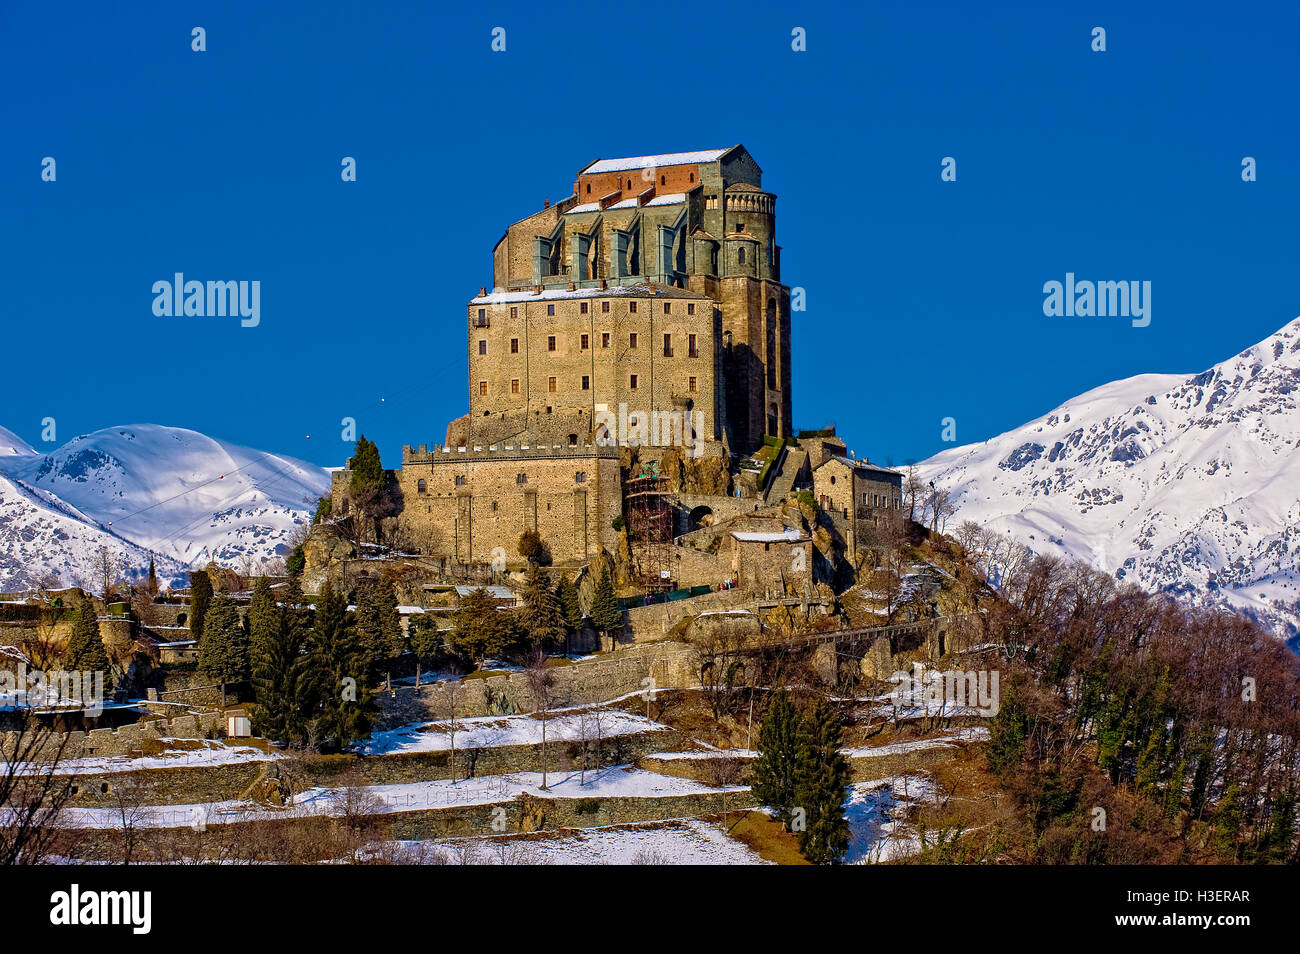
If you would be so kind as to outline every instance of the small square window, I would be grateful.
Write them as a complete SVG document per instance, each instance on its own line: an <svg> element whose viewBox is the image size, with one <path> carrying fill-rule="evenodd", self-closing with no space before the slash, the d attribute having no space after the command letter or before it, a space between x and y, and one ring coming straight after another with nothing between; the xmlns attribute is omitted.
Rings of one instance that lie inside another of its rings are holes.
<svg viewBox="0 0 1300 954"><path fill-rule="evenodd" d="M580 303L580 314L587 314L589 309L589 303L585 301Z"/></svg>
<svg viewBox="0 0 1300 954"><path fill-rule="evenodd" d="M687 315L695 315L695 307L696 307L694 303L687 303Z"/></svg>
<svg viewBox="0 0 1300 954"><path fill-rule="evenodd" d="M517 484L522 485L527 482L527 478L525 473L517 473L516 480Z"/></svg>
<svg viewBox="0 0 1300 954"><path fill-rule="evenodd" d="M609 301L601 301L601 309L602 313L608 313L610 309L610 305Z"/></svg>

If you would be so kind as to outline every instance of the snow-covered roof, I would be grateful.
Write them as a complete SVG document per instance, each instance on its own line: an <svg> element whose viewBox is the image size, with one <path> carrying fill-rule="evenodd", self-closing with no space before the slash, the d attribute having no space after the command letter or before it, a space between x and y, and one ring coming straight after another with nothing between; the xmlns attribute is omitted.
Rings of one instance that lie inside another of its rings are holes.
<svg viewBox="0 0 1300 954"><path fill-rule="evenodd" d="M832 455L817 465L817 469L833 462L843 464L861 470L867 470L890 475L901 476L901 471L873 464L866 461L840 455Z"/></svg>
<svg viewBox="0 0 1300 954"><path fill-rule="evenodd" d="M797 529L787 528L781 531L733 531L731 535L737 540L743 542L803 542L811 539Z"/></svg>
<svg viewBox="0 0 1300 954"><path fill-rule="evenodd" d="M598 160L581 170L579 174L594 174L635 170L647 168L713 162L718 160L734 147L722 149L624 158Z"/></svg>
<svg viewBox="0 0 1300 954"><path fill-rule="evenodd" d="M686 196L682 193L659 195L644 203L644 207L663 206L685 203ZM564 214L569 215L598 211L600 207L598 202L580 204L569 210ZM608 210L617 210L634 208L638 207L638 201L636 197L631 197L620 201L609 206Z"/></svg>
<svg viewBox="0 0 1300 954"><path fill-rule="evenodd" d="M455 591L460 596L466 596L478 589L484 589L491 598L498 599L514 599L514 593L509 587L497 585L489 585L480 587L472 585L455 585Z"/></svg>

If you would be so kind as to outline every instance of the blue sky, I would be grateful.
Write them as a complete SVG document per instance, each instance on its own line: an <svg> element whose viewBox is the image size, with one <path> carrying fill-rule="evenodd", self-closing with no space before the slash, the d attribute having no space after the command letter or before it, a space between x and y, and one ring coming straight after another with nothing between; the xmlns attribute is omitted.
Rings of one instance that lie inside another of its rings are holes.
<svg viewBox="0 0 1300 954"><path fill-rule="evenodd" d="M329 465L343 462L340 419L352 416L394 466L403 443L433 443L466 407L465 301L491 282L491 248L508 223L570 192L576 171L592 159L746 144L776 194L785 283L806 288L808 309L793 316L795 426L837 425L857 454L896 464L942 451L941 419L954 417L959 443L985 440L1105 381L1147 371L1198 371L1262 339L1300 313L1295 234L1300 210L1300 145L1295 118L1300 62L1292 50L1300 13L1257 4L1241 11L1194 4L896 4L874 8L714 2L645 5L313 3L6 4L0 12L0 422L41 449L41 419L56 419L58 444L97 427L144 422L176 425ZM156 318L150 286L179 270L191 278L261 280L261 325L245 329L232 319ZM1044 317L1042 285L1071 271L1083 279L1152 281L1152 324L1141 329L1122 319ZM340 181L341 157L357 158L358 182ZM942 157L957 158L957 182L940 182ZM1258 182L1241 182L1242 157L1257 158ZM191 51L191 27L206 28L207 52ZM1092 27L1107 29L1107 52L1090 50ZM807 29L807 52L791 51L793 27ZM57 181L40 180L44 156L56 158ZM495 26L506 28L506 52L490 51Z"/></svg>

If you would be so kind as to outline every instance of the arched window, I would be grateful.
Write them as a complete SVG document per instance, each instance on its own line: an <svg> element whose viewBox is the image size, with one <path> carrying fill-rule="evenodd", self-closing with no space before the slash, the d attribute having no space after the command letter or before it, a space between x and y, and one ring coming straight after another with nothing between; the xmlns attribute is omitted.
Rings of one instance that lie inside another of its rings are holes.
<svg viewBox="0 0 1300 954"><path fill-rule="evenodd" d="M427 493L427 483L425 479L422 478L417 481L417 491L419 494L423 494Z"/></svg>
<svg viewBox="0 0 1300 954"><path fill-rule="evenodd" d="M745 264L746 258L746 250L742 245L738 250L738 264Z"/></svg>

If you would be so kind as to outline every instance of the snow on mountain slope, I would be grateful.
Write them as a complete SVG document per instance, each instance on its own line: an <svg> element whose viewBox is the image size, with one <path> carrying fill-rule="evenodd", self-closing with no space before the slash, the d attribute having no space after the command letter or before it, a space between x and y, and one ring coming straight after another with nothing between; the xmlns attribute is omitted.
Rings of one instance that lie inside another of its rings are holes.
<svg viewBox="0 0 1300 954"><path fill-rule="evenodd" d="M36 454L35 450L18 436L0 425L0 457L21 456Z"/></svg>
<svg viewBox="0 0 1300 954"><path fill-rule="evenodd" d="M314 501L328 490L329 473L316 465L219 441L191 430L155 425L135 425L105 429L78 437L49 454L0 457L0 470L11 486L27 492L29 501L44 500L47 507L57 507L54 501L113 535L141 548L163 554L178 565L202 566L212 560L236 567L247 557L257 564L285 553L284 545L295 526L309 520ZM0 555L8 555L13 536L0 531Z"/></svg>
<svg viewBox="0 0 1300 954"><path fill-rule="evenodd" d="M958 520L972 520L1012 534L1036 552L1079 558L1150 590L1169 592L1196 604L1226 606L1253 617L1289 637L1300 631L1300 330L1298 318L1261 343L1197 375L1146 374L1104 385L1067 402L1048 414L984 443L946 450L917 466L919 477L950 489Z"/></svg>
<svg viewBox="0 0 1300 954"><path fill-rule="evenodd" d="M102 572L99 556L101 547L107 547L117 563L138 574L145 572L153 555L160 581L179 583L184 577L184 566L179 562L148 551L114 535L49 494L27 487L0 474L0 591L14 591L37 588L53 578L63 585L77 585L99 592L102 588Z"/></svg>

